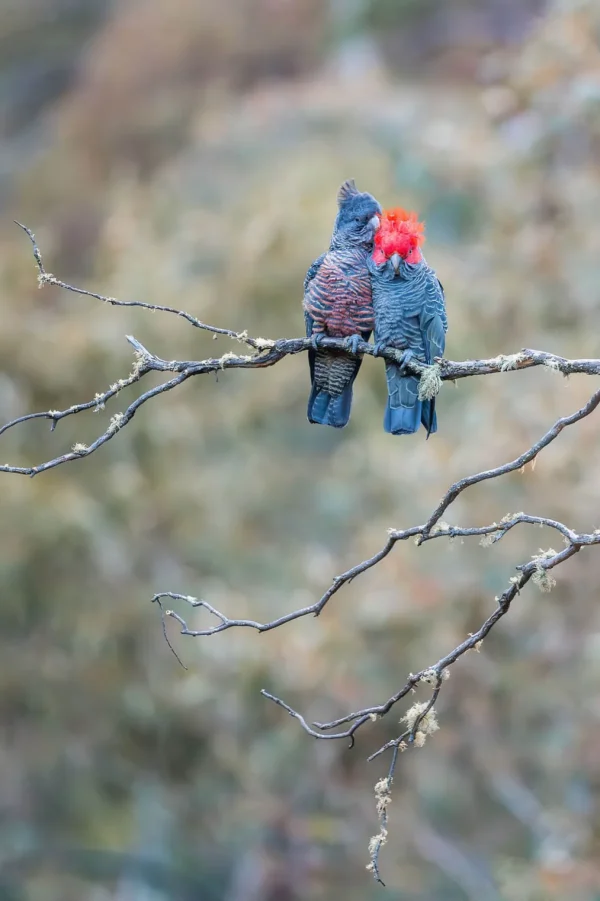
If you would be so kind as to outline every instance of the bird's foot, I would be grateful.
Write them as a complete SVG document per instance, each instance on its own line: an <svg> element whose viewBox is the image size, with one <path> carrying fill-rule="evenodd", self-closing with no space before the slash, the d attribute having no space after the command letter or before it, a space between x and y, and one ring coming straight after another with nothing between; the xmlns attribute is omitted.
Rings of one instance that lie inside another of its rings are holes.
<svg viewBox="0 0 600 901"><path fill-rule="evenodd" d="M363 339L360 335L356 334L346 338L344 343L347 350L351 353L356 356L358 355L358 348Z"/></svg>
<svg viewBox="0 0 600 901"><path fill-rule="evenodd" d="M311 337L311 343L314 350L318 350L319 346L322 342L326 335L322 333L314 333Z"/></svg>
<svg viewBox="0 0 600 901"><path fill-rule="evenodd" d="M398 348L403 350L401 359L398 364L401 374L405 369L407 365L415 356L414 352L408 348L404 349Z"/></svg>
<svg viewBox="0 0 600 901"><path fill-rule="evenodd" d="M382 340L375 343L373 354L375 356L381 356L384 350L393 349L402 351L402 357L397 361L400 372L404 371L407 365L415 356L414 352L408 347L406 340L402 338L396 339Z"/></svg>

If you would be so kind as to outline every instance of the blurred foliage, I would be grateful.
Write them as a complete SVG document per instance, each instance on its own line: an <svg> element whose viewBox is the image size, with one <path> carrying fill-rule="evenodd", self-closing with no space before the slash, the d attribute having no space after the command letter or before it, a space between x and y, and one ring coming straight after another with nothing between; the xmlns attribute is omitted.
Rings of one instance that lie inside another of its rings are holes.
<svg viewBox="0 0 600 901"><path fill-rule="evenodd" d="M80 901L221 898L238 901L381 897L365 870L367 837L375 830L374 784L385 768L364 758L397 732L402 709L362 733L356 747L309 740L295 722L258 695L265 686L317 720L388 698L409 672L430 664L481 623L516 565L557 540L554 535L515 530L490 550L471 543L405 545L334 599L322 616L262 635L234 632L195 641L170 635L189 668L183 672L167 649L151 595L164 588L199 595L232 614L265 619L316 599L341 570L379 549L389 527L421 523L452 480L511 459L589 395L592 380L533 371L445 385L439 400L440 433L395 441L382 432L385 385L380 362L364 362L351 424L342 434L306 423L307 359L298 356L271 369L196 380L139 412L132 424L96 456L31 480L3 475L0 561L2 592L0 695L0 896L9 899ZM152 0L106 3L10 0L0 26L2 112L0 264L2 299L0 414L3 421L31 410L69 407L130 372L129 333L163 357L200 358L230 349L170 317L114 308L37 285L29 246L10 220L16 216L35 230L50 271L109 294L180 306L209 322L271 337L301 334L301 283L308 264L328 244L338 184L350 175L385 203L414 207L427 219L427 256L446 286L450 325L447 355L456 360L538 347L570 356L597 356L600 177L600 11L594 0L557 0L547 5L447 0L443 5L309 0ZM441 729L424 749L402 758L382 866L391 899L600 899L600 757L600 615L596 604L599 562L584 552L557 571L558 585L548 597L528 588L481 650L458 663L438 705ZM546 450L535 467L462 495L451 521L482 525L516 510L554 516L582 530L599 527L598 426L593 416ZM37 422L3 435L5 461L37 462L94 436L134 395L128 390L107 411L62 421L54 434ZM56 87L35 76L43 62Z"/></svg>

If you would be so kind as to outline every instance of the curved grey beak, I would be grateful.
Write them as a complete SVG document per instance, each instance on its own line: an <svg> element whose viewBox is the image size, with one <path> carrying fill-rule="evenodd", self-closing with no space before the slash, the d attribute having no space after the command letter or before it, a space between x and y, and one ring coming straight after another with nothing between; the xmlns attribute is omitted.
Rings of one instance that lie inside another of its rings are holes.
<svg viewBox="0 0 600 901"><path fill-rule="evenodd" d="M397 275L399 271L401 259L400 255L398 253L394 253L390 258L390 262L394 270L394 273Z"/></svg>
<svg viewBox="0 0 600 901"><path fill-rule="evenodd" d="M380 225L380 220L378 216L374 215L369 221L369 224L372 228L374 233L379 229Z"/></svg>

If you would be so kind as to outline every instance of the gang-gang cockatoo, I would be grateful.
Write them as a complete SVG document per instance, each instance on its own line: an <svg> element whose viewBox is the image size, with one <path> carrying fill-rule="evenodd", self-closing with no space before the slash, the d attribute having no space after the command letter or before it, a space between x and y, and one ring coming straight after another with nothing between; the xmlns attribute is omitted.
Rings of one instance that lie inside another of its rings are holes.
<svg viewBox="0 0 600 901"><path fill-rule="evenodd" d="M376 348L396 347L405 351L402 364L386 361L388 397L384 418L384 431L394 434L408 434L416 432L422 422L429 435L437 430L435 398L419 400L419 378L404 372L404 365L412 356L429 365L444 354L447 325L444 291L434 271L427 265L421 250L424 239L424 228L415 214L398 208L383 212L380 227L375 236L373 252L369 258L368 264L371 275Z"/></svg>
<svg viewBox="0 0 600 901"><path fill-rule="evenodd" d="M342 351L332 351L319 346L320 340L326 336L346 338L348 350L355 353L360 339L368 340L373 327L373 311L371 295L371 282L367 262L373 247L373 239L379 225L380 205L371 194L359 192L353 179L342 184L337 196L338 211L329 249L312 264L305 278L303 303L307 335L313 338L313 347L308 351L312 389L308 404L308 418L310 422L343 428L349 420L352 401L352 387L361 364L361 358Z"/></svg>

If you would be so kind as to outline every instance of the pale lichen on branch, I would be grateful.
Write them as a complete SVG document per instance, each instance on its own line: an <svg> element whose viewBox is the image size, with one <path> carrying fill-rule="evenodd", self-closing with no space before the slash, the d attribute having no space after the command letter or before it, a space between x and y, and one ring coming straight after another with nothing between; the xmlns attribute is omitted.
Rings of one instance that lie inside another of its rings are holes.
<svg viewBox="0 0 600 901"><path fill-rule="evenodd" d="M370 761L391 750L391 761L387 776L377 782L375 792L379 831L370 841L368 868L380 883L379 854L388 837L388 810L392 800L392 787L399 754L410 748L422 748L439 727L435 706L451 666L470 650L479 651L484 639L530 580L542 591L551 591L556 579L551 571L586 547L600 544L600 530L580 534L559 521L522 512L506 515L489 525L469 527L455 526L442 519L456 499L471 486L520 470L559 436L562 431L593 413L600 404L600 389L578 411L558 419L535 443L515 459L497 467L462 478L451 484L425 523L404 529L390 529L382 549L335 578L319 600L267 622L230 618L207 601L171 591L159 592L153 596L164 618L175 619L185 637L207 637L234 628L248 628L263 633L309 615L318 616L335 594L345 585L383 561L399 542L413 539L417 546L432 540L478 537L484 548L494 545L514 528L523 526L548 527L561 535L564 548L543 550L518 566L504 591L494 598L495 608L479 628L435 663L407 676L405 683L387 701L348 714L330 722L312 723L282 700L265 690L261 693L297 720L304 731L316 739L333 740L347 739L353 747L356 732L365 724L375 724L421 683L432 687L429 701L416 703L400 718L404 731L370 755ZM115 306L134 307L177 315L197 329L244 344L253 352L241 355L232 351L202 360L165 360L152 353L133 336L126 336L135 354L131 373L89 400L64 409L22 415L0 427L0 435L32 419L48 419L52 432L62 419L89 410L99 412L124 389L138 383L150 372L170 373L172 377L136 397L123 411L114 413L106 429L92 444L75 443L70 451L33 467L0 465L0 471L31 476L90 455L128 426L140 406L176 388L190 378L229 369L263 369L279 363L286 357L307 351L312 345L310 338L277 339L255 338L242 331L211 326L188 313L170 306L122 300L68 284L47 272L33 233L25 226L17 223L29 238L38 271L39 288L50 285ZM444 381L453 381L474 376L507 373L540 366L567 377L572 374L600 375L600 359L568 359L542 351L526 349L488 359L455 362L437 358L430 367L412 358L405 367L420 378L419 397L428 399L438 393ZM191 629L182 615L172 609L164 610L162 602L166 598L205 611L214 623L202 629ZM381 349L361 340L355 349L358 355L382 356L385 360L400 361L401 353L393 347ZM320 343L323 348L347 351L346 340L327 337Z"/></svg>

